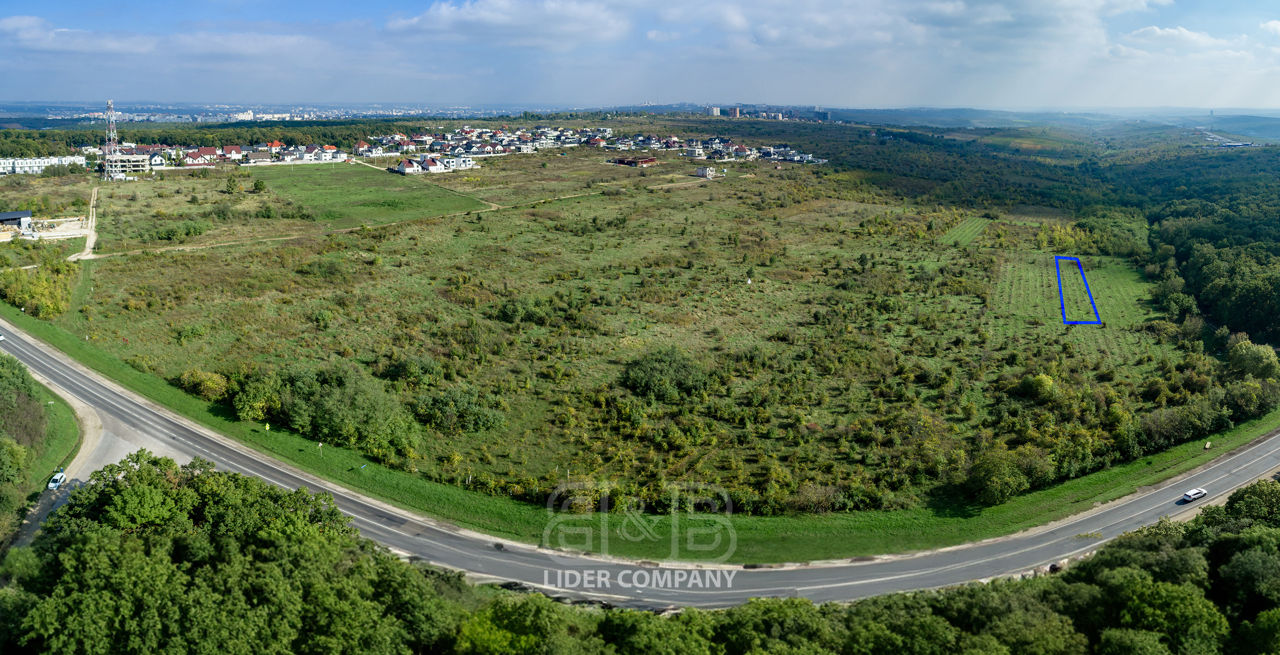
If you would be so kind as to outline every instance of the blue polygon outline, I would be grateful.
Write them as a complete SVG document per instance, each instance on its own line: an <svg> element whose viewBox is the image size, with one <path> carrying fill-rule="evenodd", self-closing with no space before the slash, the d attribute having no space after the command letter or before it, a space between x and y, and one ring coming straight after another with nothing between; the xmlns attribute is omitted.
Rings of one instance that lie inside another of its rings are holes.
<svg viewBox="0 0 1280 655"><path fill-rule="evenodd" d="M1081 261L1077 257L1063 256L1055 256L1055 269L1057 273L1058 286L1062 319L1064 325L1090 325L1101 324L1102 322L1088 284ZM1065 301L1063 293L1060 265L1060 260L1067 260L1074 261L1077 265L1079 271L1095 315L1095 320L1091 321L1068 321L1066 316Z"/></svg>

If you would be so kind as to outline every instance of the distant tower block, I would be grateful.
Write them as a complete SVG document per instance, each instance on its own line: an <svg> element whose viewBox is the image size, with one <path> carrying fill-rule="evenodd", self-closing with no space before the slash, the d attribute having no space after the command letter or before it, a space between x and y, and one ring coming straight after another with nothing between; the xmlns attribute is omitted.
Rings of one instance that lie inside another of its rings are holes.
<svg viewBox="0 0 1280 655"><path fill-rule="evenodd" d="M109 180L113 174L120 172L119 149L115 114L113 100L109 99L107 103L106 120L106 141L103 151L103 180Z"/></svg>

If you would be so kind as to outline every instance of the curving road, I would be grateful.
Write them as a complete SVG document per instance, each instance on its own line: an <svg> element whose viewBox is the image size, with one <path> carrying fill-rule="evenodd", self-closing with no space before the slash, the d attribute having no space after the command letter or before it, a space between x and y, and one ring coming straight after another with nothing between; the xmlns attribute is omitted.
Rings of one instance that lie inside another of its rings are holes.
<svg viewBox="0 0 1280 655"><path fill-rule="evenodd" d="M1181 478L1040 529L969 545L912 555L750 570L739 566L650 565L556 552L498 540L412 514L310 475L242 446L132 393L0 320L0 349L19 359L54 389L95 410L102 432L86 443L70 472L71 488L83 482L89 472L140 447L184 461L198 455L216 463L220 469L248 474L286 488L304 487L329 493L364 535L401 554L467 573L475 580L516 582L558 596L652 609L682 606L727 607L760 596L801 596L817 601L848 600L891 592L938 587L1032 571L1085 552L1122 533L1195 508L1280 468L1280 433L1274 433ZM1177 502L1184 488L1204 487L1210 496L1189 507ZM66 490L42 499L41 508L46 512Z"/></svg>

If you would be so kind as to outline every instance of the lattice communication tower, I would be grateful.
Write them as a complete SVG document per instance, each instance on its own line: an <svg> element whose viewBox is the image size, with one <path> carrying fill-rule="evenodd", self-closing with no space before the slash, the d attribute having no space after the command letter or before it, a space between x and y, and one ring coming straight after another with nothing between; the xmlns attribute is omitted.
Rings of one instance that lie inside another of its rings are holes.
<svg viewBox="0 0 1280 655"><path fill-rule="evenodd" d="M106 142L103 152L103 180L109 180L113 169L112 165L119 156L119 148L115 113L112 99L107 100L106 123Z"/></svg>

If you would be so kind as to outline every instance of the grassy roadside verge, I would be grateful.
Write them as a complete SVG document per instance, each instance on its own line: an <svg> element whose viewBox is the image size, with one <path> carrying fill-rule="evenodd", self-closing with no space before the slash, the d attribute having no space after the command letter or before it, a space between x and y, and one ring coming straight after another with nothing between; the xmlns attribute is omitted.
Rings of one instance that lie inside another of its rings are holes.
<svg viewBox="0 0 1280 655"><path fill-rule="evenodd" d="M31 468L28 484L28 492L37 492L44 488L48 480L59 467L65 467L74 458L78 451L83 438L73 411L68 403L42 385L39 385L39 401L45 405L47 413L46 439Z"/></svg>
<svg viewBox="0 0 1280 655"><path fill-rule="evenodd" d="M591 528L592 542L575 545L619 556L649 559L717 559L729 543L723 540L719 549L689 551L678 537L699 529L705 541L723 525L721 517L632 517L621 515L552 518L543 508L508 499L475 493L384 468L353 452L330 446L320 451L312 441L278 430L267 432L259 425L230 420L218 408L174 388L160 378L136 370L58 326L32 318L7 305L0 305L0 316L124 386L206 426L307 471L379 499L471 529L523 542L568 545L557 537L576 528ZM942 547L1003 535L1066 517L1201 465L1280 426L1280 409L1213 438L1214 448L1206 452L1198 441L1018 498L994 508L918 508L904 511L773 517L735 517L730 521L736 541L729 562L769 562L829 559Z"/></svg>
<svg viewBox="0 0 1280 655"><path fill-rule="evenodd" d="M46 423L45 438L33 452L34 459L28 468L25 478L18 483L19 503L14 509L13 519L19 519L36 505L50 478L59 467L66 466L75 456L81 445L83 437L75 415L69 404L46 387L36 383L36 400L46 408ZM0 517L0 557L4 554L21 529L21 521L15 520L10 524L7 517Z"/></svg>

